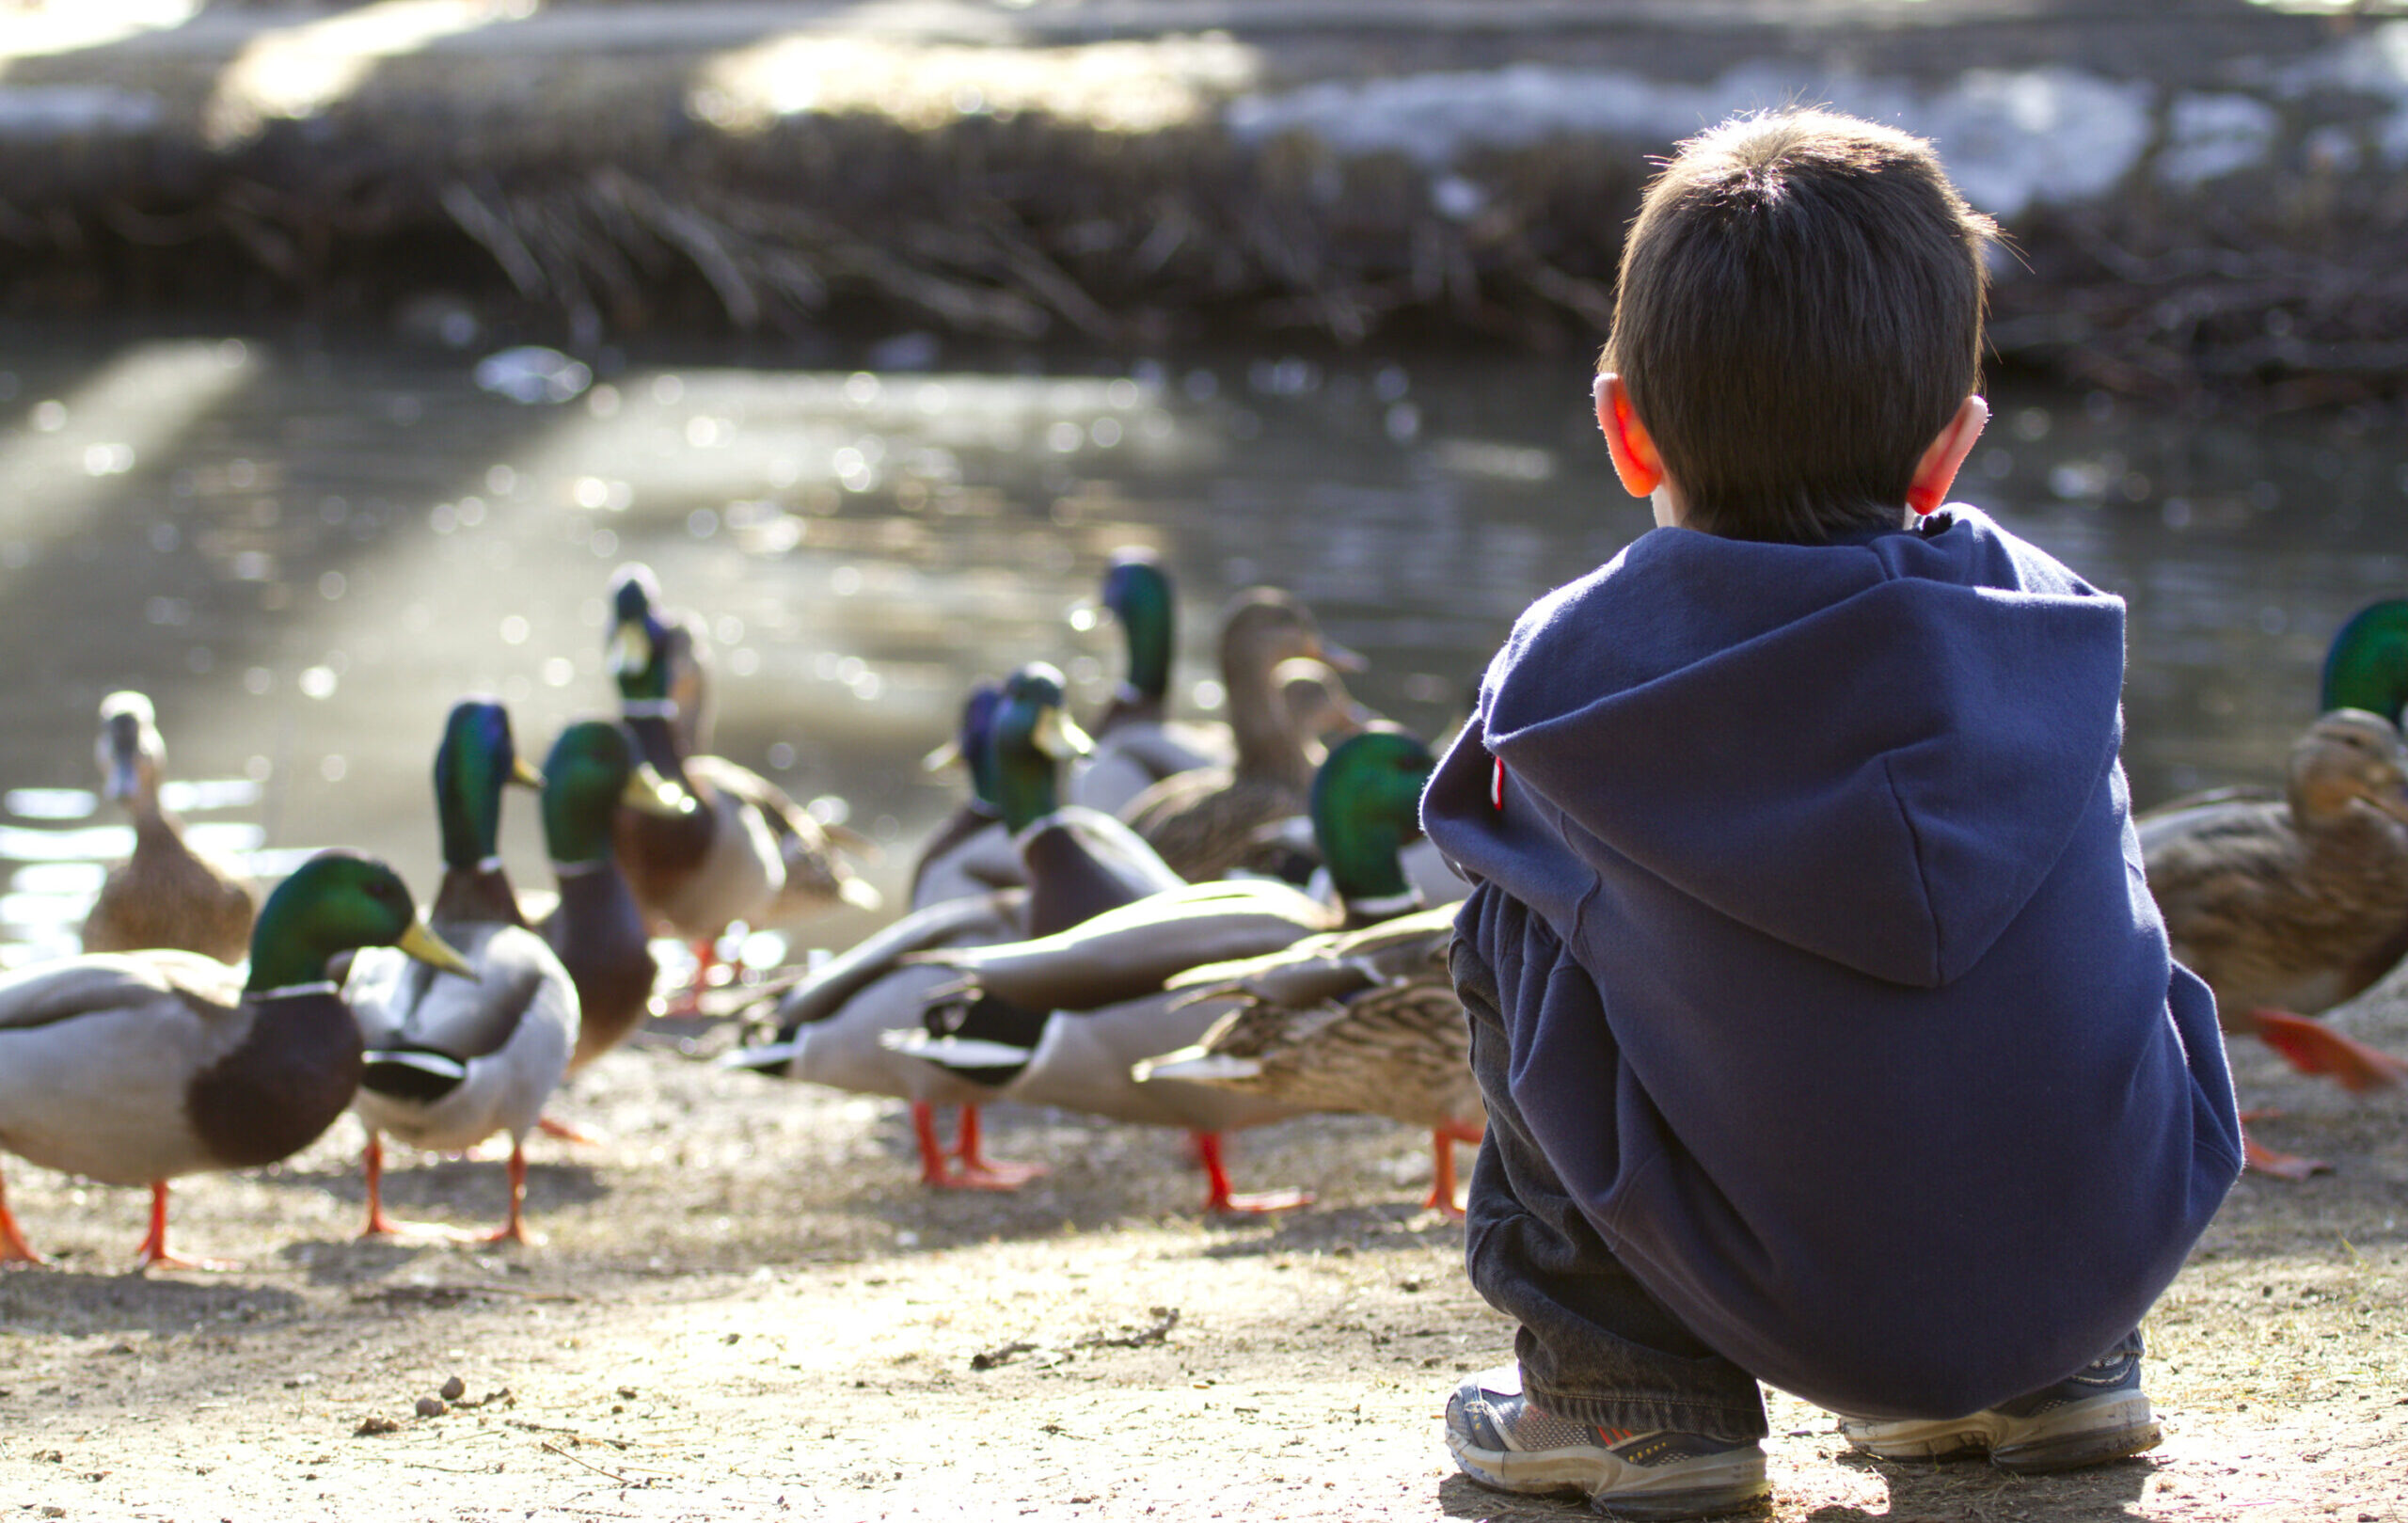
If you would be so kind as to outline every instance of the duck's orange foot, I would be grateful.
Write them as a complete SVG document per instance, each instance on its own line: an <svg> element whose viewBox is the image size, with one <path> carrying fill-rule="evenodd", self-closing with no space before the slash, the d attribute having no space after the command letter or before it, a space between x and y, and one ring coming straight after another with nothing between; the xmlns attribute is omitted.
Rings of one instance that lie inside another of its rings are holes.
<svg viewBox="0 0 2408 1523"><path fill-rule="evenodd" d="M186 1258L170 1253L166 1247L166 1210L168 1188L165 1181L153 1182L150 1216L148 1230L136 1252L134 1271L139 1273L154 1268L205 1272L228 1272L241 1268L240 1262L230 1261Z"/></svg>
<svg viewBox="0 0 2408 1523"><path fill-rule="evenodd" d="M396 1218L379 1212L372 1216L359 1234L359 1240L384 1239L462 1244L484 1241L481 1235L469 1230L442 1224Z"/></svg>
<svg viewBox="0 0 2408 1523"><path fill-rule="evenodd" d="M1423 1204L1426 1209L1435 1210L1451 1221L1465 1218L1465 1206L1458 1197L1453 1146L1458 1142L1477 1146L1482 1138L1484 1126L1444 1126L1433 1130L1434 1170L1432 1188Z"/></svg>
<svg viewBox="0 0 2408 1523"><path fill-rule="evenodd" d="M982 1125L978 1106L962 1105L954 1158L959 1169L948 1182L955 1187L1012 1191L1049 1172L1044 1165L993 1160L983 1154Z"/></svg>
<svg viewBox="0 0 2408 1523"><path fill-rule="evenodd" d="M165 1251L152 1252L146 1250L138 1253L135 1264L135 1272L139 1273L153 1269L177 1270L212 1273L232 1272L243 1268L239 1261L188 1258Z"/></svg>
<svg viewBox="0 0 2408 1523"><path fill-rule="evenodd" d="M2315 1174L2332 1172L2332 1165L2322 1160L2277 1152L2265 1148L2243 1135L2244 1158L2247 1169L2295 1182L2305 1181Z"/></svg>
<svg viewBox="0 0 2408 1523"><path fill-rule="evenodd" d="M1035 1174L1018 1171L1009 1167L948 1169L934 1176L924 1174L922 1183L929 1188L952 1190L974 1190L1007 1193L1020 1189Z"/></svg>
<svg viewBox="0 0 2408 1523"><path fill-rule="evenodd" d="M1209 1213L1237 1214L1269 1214L1300 1208L1310 1204L1314 1198L1309 1192L1292 1188L1284 1188L1278 1190L1236 1194L1214 1192L1209 1196L1206 1208Z"/></svg>
<svg viewBox="0 0 2408 1523"><path fill-rule="evenodd" d="M1226 1167L1221 1135L1217 1132L1200 1131L1191 1134L1194 1145L1208 1177L1208 1198L1205 1208L1208 1214L1253 1214L1291 1210L1309 1204L1313 1198L1307 1191L1286 1189L1240 1195L1232 1193Z"/></svg>
<svg viewBox="0 0 2408 1523"><path fill-rule="evenodd" d="M2281 1010L2262 1009L2250 1012L2259 1038L2302 1073L2330 1075L2348 1091L2361 1092L2408 1084L2408 1064L2313 1021Z"/></svg>
<svg viewBox="0 0 2408 1523"><path fill-rule="evenodd" d="M25 1239L7 1206L4 1192L0 1192L0 1265L15 1263L42 1264L48 1261L36 1252Z"/></svg>
<svg viewBox="0 0 2408 1523"><path fill-rule="evenodd" d="M537 1128L542 1134L573 1145L583 1146L598 1146L599 1138L581 1130L571 1123L558 1120L547 1115L537 1119Z"/></svg>

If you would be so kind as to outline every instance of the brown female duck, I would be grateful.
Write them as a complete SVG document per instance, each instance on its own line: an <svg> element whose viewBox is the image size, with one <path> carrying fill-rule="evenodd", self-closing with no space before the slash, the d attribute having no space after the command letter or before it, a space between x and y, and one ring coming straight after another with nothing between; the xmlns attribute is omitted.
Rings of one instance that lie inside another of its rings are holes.
<svg viewBox="0 0 2408 1523"><path fill-rule="evenodd" d="M136 691L112 693L100 706L101 731L96 749L105 796L123 804L133 818L136 844L128 860L109 871L83 926L83 948L87 954L153 948L183 949L231 963L243 959L251 929L256 905L248 882L230 866L194 849L183 837L179 822L162 807L159 795L165 751L150 701Z"/></svg>
<svg viewBox="0 0 2408 1523"><path fill-rule="evenodd" d="M1263 958L1195 969L1169 981L1189 1001L1225 1010L1193 1045L1137 1065L1134 1077L1193 1081L1252 1094L1306 1110L1383 1116L1429 1130L1433 1137L1434 1177L1427 1206L1456 1215L1455 1143L1478 1143L1484 1128L1485 1109L1470 1071L1468 1026L1447 967L1457 907L1442 904L1362 928L1314 935Z"/></svg>
<svg viewBox="0 0 2408 1523"><path fill-rule="evenodd" d="M2392 723L2378 714L2344 707L2320 717L2292 747L2287 793L2280 801L2222 795L2173 805L2136 817L2150 890L2166 920L2174 955L2211 986L2225 1031L2258 1037L2304 1072L2330 1074L2350 1090L2393 1086L2408 1078L2408 1065L2306 1019L2364 991L2408 953L2408 756ZM2251 1167L2294 1179L2324 1166L2264 1150L2252 1141L2247 1148Z"/></svg>
<svg viewBox="0 0 2408 1523"><path fill-rule="evenodd" d="M1283 660L1309 657L1339 670L1358 670L1361 658L1323 638L1308 609L1283 590L1259 587L1239 595L1223 615L1220 655L1236 757L1235 767L1190 769L1150 785L1122 809L1122 817L1180 875L1192 883L1220 878L1254 849L1261 829L1306 812L1314 763L1274 674Z"/></svg>

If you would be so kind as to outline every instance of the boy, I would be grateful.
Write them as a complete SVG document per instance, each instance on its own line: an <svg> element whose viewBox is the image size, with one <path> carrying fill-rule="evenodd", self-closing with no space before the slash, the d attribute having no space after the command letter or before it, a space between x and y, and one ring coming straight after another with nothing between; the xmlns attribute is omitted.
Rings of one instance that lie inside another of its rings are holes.
<svg viewBox="0 0 2408 1523"><path fill-rule="evenodd" d="M1425 794L1426 831L1474 883L1452 952L1490 1124L1470 1184L1466 1261L1476 1288L1518 1322L1517 1364L1466 1381L1447 1405L1448 1447L1474 1479L1512 1491L1579 1490L1613 1516L1706 1516L1764 1496L1762 1379L1838 1412L1851 1444L1890 1458L1981 1451L2013 1469L2060 1469L2145 1451L2159 1436L2139 1381L2139 1325L2240 1172L2238 1124L2209 992L2170 956L2142 874L2119 760L2123 606L1970 508L1941 506L1987 415L1976 386L1989 223L1967 207L1922 140L1823 112L1736 119L1686 144L1649 188L1628 242L1595 405L1620 478L1664 526L1527 611L1486 674L1478 708Z"/></svg>

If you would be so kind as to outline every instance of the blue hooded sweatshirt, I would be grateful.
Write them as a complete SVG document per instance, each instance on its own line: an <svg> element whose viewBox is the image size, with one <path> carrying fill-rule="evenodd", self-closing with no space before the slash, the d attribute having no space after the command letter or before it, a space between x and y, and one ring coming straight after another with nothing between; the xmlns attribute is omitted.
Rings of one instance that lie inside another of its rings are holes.
<svg viewBox="0 0 2408 1523"><path fill-rule="evenodd" d="M1511 1048L1511 1094L1569 1194L1632 1273L1706 1342L1757 1377L1830 1408L1872 1418L1957 1417L2053 1383L2115 1344L2169 1283L2240 1171L2240 1130L2210 992L2177 963L2145 881L2119 761L2124 606L1975 511L1956 506L1921 527L1816 547L1744 542L1677 529L1647 532L1604 567L1534 603L1488 669L1476 712L1428 785L1424 827L1477 886L1458 926L1497 971ZM1500 893L1533 912L1500 916Z"/></svg>

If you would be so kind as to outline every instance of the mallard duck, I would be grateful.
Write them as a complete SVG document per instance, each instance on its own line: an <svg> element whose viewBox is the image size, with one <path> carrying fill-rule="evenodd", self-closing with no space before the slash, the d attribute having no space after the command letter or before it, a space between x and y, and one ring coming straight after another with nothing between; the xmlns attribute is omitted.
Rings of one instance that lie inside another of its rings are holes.
<svg viewBox="0 0 2408 1523"><path fill-rule="evenodd" d="M1118 552L1105 572L1101 603L1118 621L1127 645L1125 677L1091 728L1096 749L1071 766L1067 794L1071 803L1116 815L1147 787L1164 778L1198 768L1228 764L1234 750L1227 726L1174 722L1167 719L1171 665L1176 644L1173 592L1169 576L1150 550L1128 549Z"/></svg>
<svg viewBox="0 0 2408 1523"><path fill-rule="evenodd" d="M1024 923L1027 892L1016 888L946 899L916 910L823 964L776 998L774 1038L726 1055L724 1065L856 1092L891 1096L908 1101L921 1166L920 1182L930 1188L1012 1189L1043 1171L1040 1166L1002 1162L985 1156L977 1106L990 1097L976 1082L892 1053L880 1042L883 1033L918 1025L924 997L954 976L948 970L907 962L911 953L955 944L980 944L1017 936ZM958 1138L950 1155L939 1137L936 1107L960 1106Z"/></svg>
<svg viewBox="0 0 2408 1523"><path fill-rule="evenodd" d="M642 625L622 625L616 648L623 714L646 761L688 801L674 817L625 811L618 817L614 849L636 897L654 925L693 944L698 963L686 1006L712 974L718 938L738 921L755 928L788 924L811 911L842 902L869 912L879 908L880 896L839 853L826 828L768 780L724 758L689 754L679 738L672 652L653 641Z"/></svg>
<svg viewBox="0 0 2408 1523"><path fill-rule="evenodd" d="M354 1106L368 1133L364 1163L368 1214L362 1236L402 1232L453 1235L449 1230L395 1222L382 1209L383 1135L430 1150L464 1150L500 1132L511 1138L506 1224L487 1239L526 1243L524 1136L561 1081L579 1035L576 983L545 940L527 927L496 851L502 792L509 782L541 785L515 752L506 712L498 703L471 699L453 706L434 767L445 873L427 920L473 970L468 977L438 977L423 964L372 950L359 954L351 973L352 1002L368 1052Z"/></svg>
<svg viewBox="0 0 2408 1523"><path fill-rule="evenodd" d="M930 1000L927 1030L895 1039L904 1049L959 1072L999 1081L998 1096L1139 1122L1183 1126L1195 1131L1211 1182L1208 1210L1273 1210L1301 1201L1292 1192L1252 1198L1231 1196L1217 1133L1296 1114L1298 1106L1172 1080L1136 1081L1133 1065L1196 1040L1219 1012L1171 992L1175 976L1198 966L1275 952L1312 933L1376 921L1418 907L1396 858L1401 842L1418 830L1418 802L1432 762L1426 746L1385 724L1350 738L1332 750L1314 785L1311 811L1342 900L1330 905L1274 880L1187 884L1094 916L1067 931L1013 945L929 953L923 959L962 970L962 981ZM993 1018L996 1009L1037 1013L1033 1027Z"/></svg>
<svg viewBox="0 0 2408 1523"><path fill-rule="evenodd" d="M2305 1019L2362 992L2408 952L2408 763L2398 730L2380 715L2345 707L2320 717L2293 746L2286 799L2219 798L2182 803L2135 817L2149 886L2167 925L2174 956L2211 986L2225 1031L2258 1037L2302 1071L2329 1073L2353 1091L2408 1080L2408 1065ZM2248 1142L2250 1166L2294 1179L2323 1166L2263 1150Z"/></svg>
<svg viewBox="0 0 2408 1523"><path fill-rule="evenodd" d="M636 755L633 739L615 721L583 721L565 727L556 738L543 768L541 809L545 838L558 887L558 901L532 926L559 958L576 986L578 1008L577 1041L566 1067L572 1075L625 1040L645 1017L658 971L644 920L612 852L612 829L620 807L658 815L675 812L657 774Z"/></svg>
<svg viewBox="0 0 2408 1523"><path fill-rule="evenodd" d="M1030 890L1029 936L1042 936L1070 928L1094 915L1185 881L1149 845L1120 820L1101 812L1060 802L1060 770L1070 758L1091 752L1093 743L1067 714L1063 674L1046 662L1024 664L1008 675L989 739L996 800Z"/></svg>
<svg viewBox="0 0 2408 1523"><path fill-rule="evenodd" d="M202 1268L167 1252L166 1234L168 1180L192 1173L260 1166L287 1157L315 1140L352 1101L363 1067L360 1029L328 969L329 959L353 948L389 944L442 969L464 970L462 959L418 921L408 891L388 865L355 853L331 850L305 862L268 898L252 929L247 972L188 951L156 950L93 955L44 963L0 977L0 1147L41 1166L115 1184L150 1186L151 1212L138 1263ZM0 1197L0 1261L36 1260Z"/></svg>
<svg viewBox="0 0 2408 1523"><path fill-rule="evenodd" d="M1323 639L1309 611L1291 595L1277 589L1258 588L1239 595L1223 616L1220 658L1237 758L1234 767L1193 769L1153 784L1128 804L1120 814L1183 878L1196 882L1221 877L1244 858L1260 828L1303 812L1314 771L1306 746L1274 681L1274 670L1290 658L1311 658L1340 670L1359 669L1360 658Z"/></svg>
<svg viewBox="0 0 2408 1523"><path fill-rule="evenodd" d="M1024 885L936 897L826 964L779 998L775 1039L730 1055L729 1064L860 1092L893 1095L910 1102L925 1185L1009 1189L1039 1171L1031 1166L997 1163L983 1156L977 1106L990 1095L983 1072L959 1073L898 1054L885 1040L890 1033L919 1027L924 998L957 975L910 960L914 955L947 946L992 944L1070 927L1095 913L1181 882L1127 828L1108 816L1058 803L1060 763L1088 743L1063 711L1064 684L1058 670L1038 662L1014 672L990 706L973 693L958 743L973 761L974 786L989 792ZM961 1106L958 1140L951 1161L937 1138L935 1106Z"/></svg>
<svg viewBox="0 0 2408 1523"><path fill-rule="evenodd" d="M1273 670L1272 682L1311 767L1317 770L1332 743L1374 722L1381 717L1355 699L1348 690L1339 670L1318 658L1299 657L1280 661Z"/></svg>
<svg viewBox="0 0 2408 1523"><path fill-rule="evenodd" d="M928 754L924 765L930 772L958 766L970 776L970 794L929 836L916 857L911 880L910 902L913 911L954 898L972 896L1022 884L1025 876L997 801L990 738L994 716L1003 700L1002 684L990 680L974 683L965 700L955 738Z"/></svg>
<svg viewBox="0 0 2408 1523"><path fill-rule="evenodd" d="M1485 1108L1469 1067L1469 1028L1447 966L1456 910L1441 904L1360 929L1315 935L1258 960L1196 968L1171 980L1170 987L1191 1002L1223 1011L1195 1044L1136 1065L1134 1078L1194 1081L1256 1094L1312 1111L1372 1114L1428 1129L1433 1136L1434 1177L1427 1206L1457 1215L1453 1146L1481 1140Z"/></svg>
<svg viewBox="0 0 2408 1523"><path fill-rule="evenodd" d="M109 871L82 928L83 949L87 953L163 948L189 950L228 962L240 961L247 945L256 905L247 880L230 866L194 849L184 839L179 822L162 808L159 793L165 752L151 703L140 692L121 691L108 696L100 706L101 731L96 749L105 797L122 802L133 818L136 842L129 859Z"/></svg>
<svg viewBox="0 0 2408 1523"><path fill-rule="evenodd" d="M665 607L656 575L644 564L630 562L614 571L610 586L612 624L605 648L615 671L624 667L638 645L647 653L657 652L667 673L666 699L674 706L670 719L686 755L708 754L714 738L715 706L711 691L708 642L696 616Z"/></svg>
<svg viewBox="0 0 2408 1523"><path fill-rule="evenodd" d="M1326 756L1328 744L1380 722L1380 716L1351 697L1339 672L1309 657L1282 661L1274 673L1295 728L1317 768ZM1324 897L1333 894L1308 815L1300 814L1257 829L1253 844L1230 872L1277 877ZM1469 887L1424 836L1407 842L1401 857L1408 880L1427 903L1461 900Z"/></svg>

